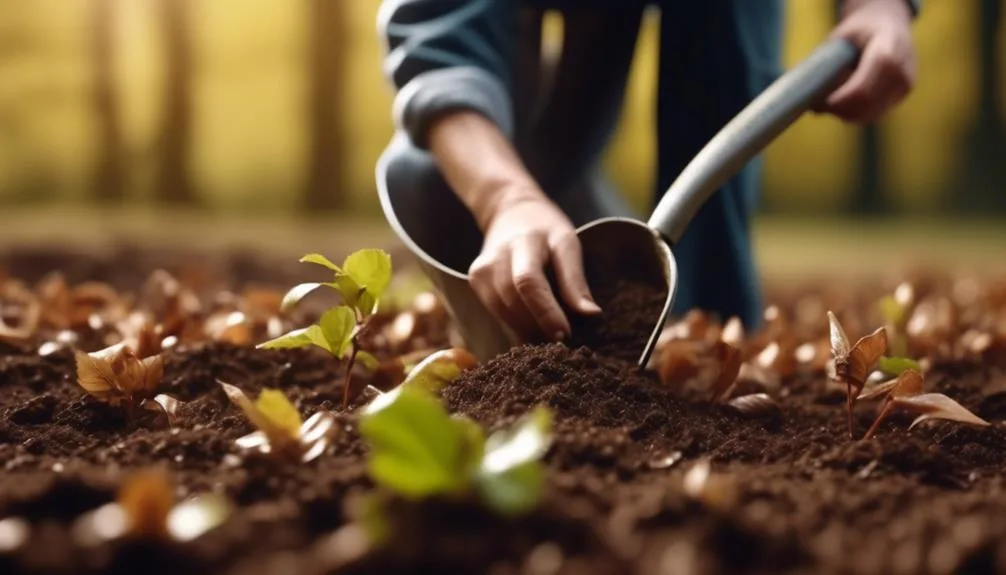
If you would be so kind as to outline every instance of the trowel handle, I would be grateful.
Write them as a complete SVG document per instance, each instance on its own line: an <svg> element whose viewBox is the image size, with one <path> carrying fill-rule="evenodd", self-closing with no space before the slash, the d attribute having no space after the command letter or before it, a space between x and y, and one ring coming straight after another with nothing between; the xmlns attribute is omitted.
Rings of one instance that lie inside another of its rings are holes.
<svg viewBox="0 0 1006 575"><path fill-rule="evenodd" d="M664 195L649 219L649 226L662 234L672 245L679 240L691 220L711 194L737 172L777 136L836 86L844 74L858 59L859 51L852 43L844 39L833 39L821 45L808 57L775 81L714 136L686 167Z"/></svg>

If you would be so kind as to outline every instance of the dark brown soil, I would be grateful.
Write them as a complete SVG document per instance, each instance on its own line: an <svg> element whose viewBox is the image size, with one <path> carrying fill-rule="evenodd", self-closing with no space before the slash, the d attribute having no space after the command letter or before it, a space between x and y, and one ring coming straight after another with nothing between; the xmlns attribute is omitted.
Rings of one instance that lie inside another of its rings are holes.
<svg viewBox="0 0 1006 575"><path fill-rule="evenodd" d="M906 431L907 416L892 416L872 441L850 441L845 434L844 390L828 386L821 375L797 375L774 394L781 408L777 415L745 416L726 406L685 399L630 362L604 357L574 343L521 347L463 376L443 391L447 405L493 428L506 425L538 403L550 406L556 415L555 445L548 455L547 491L539 509L523 519L506 521L467 503L439 501L396 507L401 536L384 551L360 548L350 522L353 500L370 489L362 443L353 431L353 414L339 412L341 365L313 350L262 351L214 343L169 351L163 390L183 400L176 432L155 421L129 426L119 414L86 397L74 382L73 357L67 350L44 357L11 347L0 348L0 516L25 518L32 527L26 542L6 549L0 523L0 573L234 573L578 573L994 573L1006 571L1006 435L998 422L1006 415L1006 372L993 366L950 364L927 376L927 387L939 389L994 425L983 430L937 422ZM232 497L238 508L225 524L188 544L128 541L88 549L72 539L72 520L112 499L125 472L157 463L167 466L182 495L213 489ZM282 388L303 414L329 408L339 413L342 432L328 453L308 464L283 468L254 460L234 465L232 440L252 430L245 417L228 402L215 380L233 382L254 395L266 385ZM75 269L79 279L117 278L118 285L135 288L145 276L129 268L158 266L157 254L139 254L121 264L71 263L55 254L49 259L22 257L13 268L19 277L38 278L50 269ZM242 266L217 256L211 269L235 283L282 277L301 282L298 268L251 258ZM727 486L709 492L737 494L723 507L705 505L685 492L682 478L704 457ZM876 405L862 403L855 412L860 435L872 421Z"/></svg>
<svg viewBox="0 0 1006 575"><path fill-rule="evenodd" d="M586 346L602 355L631 363L638 361L656 325L665 302L666 290L659 290L648 283L626 279L595 278L591 283L591 292L602 311L600 315L588 316L570 313L572 334L567 344L572 347Z"/></svg>

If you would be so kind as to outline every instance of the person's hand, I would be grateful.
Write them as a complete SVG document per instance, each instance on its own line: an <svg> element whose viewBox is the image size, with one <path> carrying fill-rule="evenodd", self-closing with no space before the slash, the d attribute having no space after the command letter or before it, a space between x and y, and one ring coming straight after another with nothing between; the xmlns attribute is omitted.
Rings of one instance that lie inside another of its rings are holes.
<svg viewBox="0 0 1006 575"><path fill-rule="evenodd" d="M831 36L848 39L860 49L861 57L855 70L837 89L832 92L818 111L832 114L848 122L869 123L874 122L902 100L913 88L916 71L916 57L911 34L912 15L906 0L847 0L842 17Z"/></svg>
<svg viewBox="0 0 1006 575"><path fill-rule="evenodd" d="M572 310L585 314L595 314L601 311L591 296L584 272L580 244L572 224L560 209L537 192L522 194L519 190L508 195L519 199L501 202L487 225L483 250L470 267L470 285L488 309L526 341L541 339L561 340L570 334L570 323L553 292L545 274L545 267L551 263L563 302Z"/></svg>

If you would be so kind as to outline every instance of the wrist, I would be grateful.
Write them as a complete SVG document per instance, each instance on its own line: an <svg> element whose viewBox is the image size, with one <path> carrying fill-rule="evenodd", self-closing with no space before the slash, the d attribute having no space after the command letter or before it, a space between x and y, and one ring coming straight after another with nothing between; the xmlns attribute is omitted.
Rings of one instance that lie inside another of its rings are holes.
<svg viewBox="0 0 1006 575"><path fill-rule="evenodd" d="M487 118L476 112L464 110L447 113L430 123L430 150L454 191L472 214L481 229L485 231L498 214L507 208L520 203L544 199L544 195L525 168L517 155L503 135Z"/></svg>

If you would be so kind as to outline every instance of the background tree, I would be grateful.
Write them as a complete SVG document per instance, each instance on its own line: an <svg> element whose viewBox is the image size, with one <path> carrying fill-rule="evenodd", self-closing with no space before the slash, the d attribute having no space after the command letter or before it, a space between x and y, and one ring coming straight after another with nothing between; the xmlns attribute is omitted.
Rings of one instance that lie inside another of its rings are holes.
<svg viewBox="0 0 1006 575"><path fill-rule="evenodd" d="M340 162L347 157L342 123L343 95L342 81L345 68L345 35L344 0L308 0L309 36L309 102L307 118L310 137L308 178L302 204L306 211L345 209L348 205L345 182Z"/></svg>
<svg viewBox="0 0 1006 575"><path fill-rule="evenodd" d="M197 201L188 166L192 129L192 53L189 22L190 0L159 0L160 20L164 28L166 64L166 77L164 97L164 113L159 150L160 154L159 170L155 185L155 198L161 202L184 205L195 205Z"/></svg>
<svg viewBox="0 0 1006 575"><path fill-rule="evenodd" d="M97 201L118 201L125 197L123 165L124 152L119 114L119 106L113 60L114 56L114 33L116 18L113 0L94 0L91 11L91 40L92 62L94 77L91 97L95 122L97 126L97 157L91 189L92 196Z"/></svg>

